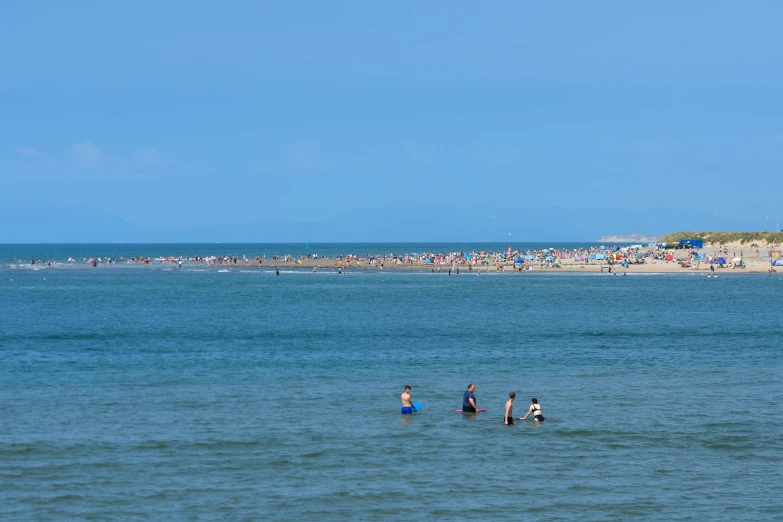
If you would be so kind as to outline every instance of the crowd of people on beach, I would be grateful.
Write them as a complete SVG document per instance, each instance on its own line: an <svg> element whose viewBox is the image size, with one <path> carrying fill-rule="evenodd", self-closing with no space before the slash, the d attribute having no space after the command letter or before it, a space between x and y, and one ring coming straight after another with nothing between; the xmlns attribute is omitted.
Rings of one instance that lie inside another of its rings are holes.
<svg viewBox="0 0 783 522"><path fill-rule="evenodd" d="M464 414L475 415L481 412L486 412L485 408L479 408L475 394L476 387L474 383L470 383L463 395L462 408L456 411ZM414 403L411 394L412 389L410 385L406 385L400 399L402 403L401 412L404 415L409 415L417 412L417 403ZM524 417L520 417L519 420L525 420L532 415L535 422L543 422L545 419L543 415L542 407L536 398L532 398L530 407ZM513 414L513 406L516 396L516 392L509 392L509 399L505 402L504 417L504 425L515 425L515 420Z"/></svg>
<svg viewBox="0 0 783 522"><path fill-rule="evenodd" d="M118 264L152 266L216 266L220 267L251 266L330 266L343 269L360 267L381 269L391 267L402 268L429 268L434 272L436 268L464 269L493 268L499 272L510 269L517 271L531 271L535 268L544 269L562 268L565 263L571 266L584 266L599 265L611 269L619 266L623 268L655 262L670 262L678 264L683 268L694 268L703 263L725 267L744 267L743 263L735 261L744 257L744 249L739 249L739 256L734 248L731 264L726 262L730 248L713 244L710 255L707 248L701 249L690 248L676 251L670 245L654 243L646 245L614 246L593 246L585 248L553 248L533 250L514 249L510 246L505 250L483 251L479 250L443 252L369 253L340 253L329 256L322 253L279 254L265 255L204 255L136 256L124 257L104 256L84 257L79 260L69 256L67 265L87 264L94 267ZM18 264L26 263L33 266L63 266L55 260L17 259ZM762 257L758 246L754 243L755 257Z"/></svg>
<svg viewBox="0 0 783 522"><path fill-rule="evenodd" d="M295 255L289 254L256 255L251 259L245 255L201 256L135 256L114 258L110 256L85 257L78 261L72 257L68 258L67 264L113 264L118 262L128 264L162 264L178 265L183 263L203 265L226 265L301 264L306 261L331 260L335 266L348 266L359 263L369 266L402 265L453 265L488 266L513 262L518 264L529 263L538 263L544 266L554 267L561 260L573 258L586 261L625 259L635 262L651 253L640 252L641 246L609 249L605 247L593 247L581 249L512 250L510 246L507 251L476 251L391 253L337 254L330 258L325 254L311 253ZM17 262L29 262L33 265L56 265L57 261L53 259L46 261L39 259L17 259Z"/></svg>

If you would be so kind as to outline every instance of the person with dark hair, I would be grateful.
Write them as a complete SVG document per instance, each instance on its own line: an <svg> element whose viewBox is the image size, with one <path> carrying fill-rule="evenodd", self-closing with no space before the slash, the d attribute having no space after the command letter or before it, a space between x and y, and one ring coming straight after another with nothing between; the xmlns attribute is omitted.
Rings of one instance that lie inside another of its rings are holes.
<svg viewBox="0 0 783 522"><path fill-rule="evenodd" d="M402 404L401 413L405 415L414 413L416 411L413 405L410 393L412 388L406 384L403 394L401 396Z"/></svg>
<svg viewBox="0 0 783 522"><path fill-rule="evenodd" d="M475 397L473 392L475 391L475 385L471 383L468 386L466 391L463 396L463 404L462 409L463 413L477 413L478 409Z"/></svg>
<svg viewBox="0 0 783 522"><path fill-rule="evenodd" d="M515 392L510 392L509 399L506 403L505 407L504 424L507 425L514 425L513 410L513 402L516 396Z"/></svg>
<svg viewBox="0 0 783 522"><path fill-rule="evenodd" d="M526 420L529 415L534 414L534 421L539 422L543 422L545 419L542 414L542 409L536 398L531 398L531 405L526 415L519 420Z"/></svg>

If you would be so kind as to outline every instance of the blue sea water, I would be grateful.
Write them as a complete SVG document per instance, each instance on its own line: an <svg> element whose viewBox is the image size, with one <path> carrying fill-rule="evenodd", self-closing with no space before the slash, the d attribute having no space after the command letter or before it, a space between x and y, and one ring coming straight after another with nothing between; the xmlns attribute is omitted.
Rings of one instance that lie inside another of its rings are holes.
<svg viewBox="0 0 783 522"><path fill-rule="evenodd" d="M0 268L0 520L41 520L468 519L585 520L780 520L783 515L783 406L781 341L783 280L762 275L725 276L665 275L482 274L436 275L421 272L297 271L192 269L100 267L96 269L12 269ZM503 407L510 391L516 391L515 417L524 416L531 397L538 397L547 419L541 426L525 420L512 427L503 426ZM475 382L477 402L488 411L473 417L455 413L467 383ZM407 383L422 412L401 417L399 395Z"/></svg>

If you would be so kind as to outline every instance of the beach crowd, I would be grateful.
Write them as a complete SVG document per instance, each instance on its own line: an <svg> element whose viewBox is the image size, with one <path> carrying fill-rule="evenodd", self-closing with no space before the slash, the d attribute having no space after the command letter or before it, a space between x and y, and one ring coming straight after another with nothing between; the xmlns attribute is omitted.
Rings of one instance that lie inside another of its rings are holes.
<svg viewBox="0 0 783 522"><path fill-rule="evenodd" d="M347 268L404 268L466 270L526 271L560 269L565 265L572 267L600 266L609 270L653 263L674 264L681 268L697 268L716 264L718 268L745 267L745 247L731 249L727 246L711 245L701 249L677 249L662 243L654 243L646 245L604 246L593 246L585 248L551 248L535 250L513 249L510 245L506 250L484 251L479 250L442 252L339 253L329 256L322 253L301 253L297 255L286 253L268 255L223 255L133 256L127 257L99 256L79 258L69 257L65 264L53 259L16 259L17 263L35 266L89 265L93 267L116 265L165 265L174 267L193 266L217 267L264 266L276 267L295 266ZM754 244L747 249L752 257L775 257L773 249L766 255Z"/></svg>

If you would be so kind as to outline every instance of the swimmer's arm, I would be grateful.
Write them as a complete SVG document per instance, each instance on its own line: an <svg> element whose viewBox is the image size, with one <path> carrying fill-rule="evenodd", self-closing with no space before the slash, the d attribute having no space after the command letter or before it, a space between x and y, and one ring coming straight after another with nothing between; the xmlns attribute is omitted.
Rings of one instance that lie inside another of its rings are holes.
<svg viewBox="0 0 783 522"><path fill-rule="evenodd" d="M506 405L504 419L504 424L508 425L508 421L510 405L507 403Z"/></svg>
<svg viewBox="0 0 783 522"><path fill-rule="evenodd" d="M519 419L522 420L526 420L526 419L530 414L533 410L533 406L531 405L526 415L522 418Z"/></svg>
<svg viewBox="0 0 783 522"><path fill-rule="evenodd" d="M472 398L470 398L469 401L470 403L477 412L478 410L478 408L474 399Z"/></svg>

